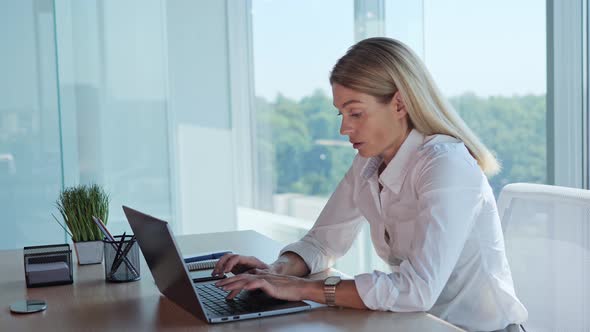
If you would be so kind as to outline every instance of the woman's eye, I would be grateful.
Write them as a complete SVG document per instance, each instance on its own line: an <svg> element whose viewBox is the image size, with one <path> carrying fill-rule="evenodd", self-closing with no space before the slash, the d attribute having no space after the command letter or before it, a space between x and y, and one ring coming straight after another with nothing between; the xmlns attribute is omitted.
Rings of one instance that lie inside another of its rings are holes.
<svg viewBox="0 0 590 332"><path fill-rule="evenodd" d="M341 112L337 112L337 116L342 116L342 113Z"/></svg>
<svg viewBox="0 0 590 332"><path fill-rule="evenodd" d="M359 113L351 113L351 117L358 118L362 115L362 112L357 112Z"/></svg>

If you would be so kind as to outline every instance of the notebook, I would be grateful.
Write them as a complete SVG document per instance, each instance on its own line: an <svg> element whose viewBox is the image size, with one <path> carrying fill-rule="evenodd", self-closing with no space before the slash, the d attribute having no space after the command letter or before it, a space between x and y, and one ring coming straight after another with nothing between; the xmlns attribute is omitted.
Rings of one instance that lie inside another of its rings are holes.
<svg viewBox="0 0 590 332"><path fill-rule="evenodd" d="M193 271L209 269L213 269L218 261L218 259L214 259L212 260L208 260L193 262L187 263L187 267L189 271Z"/></svg>

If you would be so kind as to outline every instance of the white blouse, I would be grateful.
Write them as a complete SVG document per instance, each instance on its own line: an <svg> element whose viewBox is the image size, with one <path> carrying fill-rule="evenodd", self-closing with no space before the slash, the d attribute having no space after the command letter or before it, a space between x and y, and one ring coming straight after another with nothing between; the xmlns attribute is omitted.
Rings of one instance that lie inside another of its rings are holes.
<svg viewBox="0 0 590 332"><path fill-rule="evenodd" d="M392 160L379 176L378 169L382 161L380 157L364 158L357 155L351 167L329 200L312 228L301 240L284 248L281 252L292 251L302 257L313 274L333 265L334 261L348 251L366 219L370 225L372 241L378 255L391 266L391 273L376 271L355 276L355 285L362 300L369 309L400 312L426 311L467 330L492 330L501 329L512 323L524 323L529 313L515 295L512 277L505 253L504 241L494 195L486 177L461 141L445 135L425 136L413 129Z"/></svg>

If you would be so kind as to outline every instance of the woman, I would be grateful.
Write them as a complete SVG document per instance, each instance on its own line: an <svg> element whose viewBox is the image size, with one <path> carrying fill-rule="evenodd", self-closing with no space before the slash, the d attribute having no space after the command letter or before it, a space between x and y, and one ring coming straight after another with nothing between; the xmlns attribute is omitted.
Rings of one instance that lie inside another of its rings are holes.
<svg viewBox="0 0 590 332"><path fill-rule="evenodd" d="M273 297L290 300L308 300L345 307L402 312L426 311L467 330L495 330L524 322L528 314L515 295L511 273L506 259L502 231L493 193L485 175L497 172L499 168L497 161L443 98L420 59L403 43L387 38L370 38L355 44L334 66L330 79L335 106L342 117L341 134L347 136L358 154L312 228L301 240L284 248L276 262L268 265L253 257L226 254L216 265L213 274L232 271L237 276L220 281L216 284L229 292L230 299L242 290L261 289ZM352 281L329 278L324 281L311 281L299 277L326 269L347 252L366 219L370 225L372 242L379 256L391 266L392 274L378 271L357 275Z"/></svg>

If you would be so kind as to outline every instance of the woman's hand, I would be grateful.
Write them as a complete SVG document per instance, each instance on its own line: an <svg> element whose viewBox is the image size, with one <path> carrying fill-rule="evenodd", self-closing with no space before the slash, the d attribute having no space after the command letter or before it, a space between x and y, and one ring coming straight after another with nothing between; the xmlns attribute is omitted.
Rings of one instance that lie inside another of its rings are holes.
<svg viewBox="0 0 590 332"><path fill-rule="evenodd" d="M274 298L285 300L296 301L304 299L304 294L311 288L315 286L322 287L316 280L316 282L296 277L283 275L273 274L265 271L257 270L252 270L251 272L224 279L215 283L216 286L230 292L226 299L232 299L242 290L253 290L260 289L270 296Z"/></svg>
<svg viewBox="0 0 590 332"><path fill-rule="evenodd" d="M270 265L263 262L257 258L252 256L244 256L236 254L226 254L220 258L212 272L213 276L221 275L228 272L231 272L236 275L255 270L255 269L262 270L270 270Z"/></svg>

